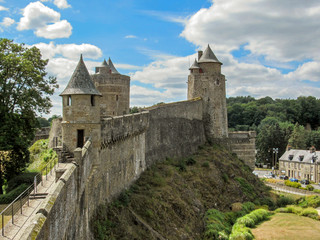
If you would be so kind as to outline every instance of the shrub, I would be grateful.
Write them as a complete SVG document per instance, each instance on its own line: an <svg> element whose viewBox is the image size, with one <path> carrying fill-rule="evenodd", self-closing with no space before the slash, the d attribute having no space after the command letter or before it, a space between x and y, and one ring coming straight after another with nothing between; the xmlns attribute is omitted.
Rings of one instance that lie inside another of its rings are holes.
<svg viewBox="0 0 320 240"><path fill-rule="evenodd" d="M301 187L301 184L297 182L291 182L290 180L286 180L284 181L285 185L286 185L290 187L299 188Z"/></svg>
<svg viewBox="0 0 320 240"><path fill-rule="evenodd" d="M214 239L226 239L228 238L223 238L227 235L226 231L230 232L231 227L225 219L225 217L223 213L215 209L210 209L206 212L205 217L205 221L206 225L205 229L204 238L205 240Z"/></svg>
<svg viewBox="0 0 320 240"><path fill-rule="evenodd" d="M313 192L318 193L320 193L320 190L318 189L314 189Z"/></svg>
<svg viewBox="0 0 320 240"><path fill-rule="evenodd" d="M205 161L207 162L204 162L201 166L205 168L209 168L210 166L209 167L209 162Z"/></svg>
<svg viewBox="0 0 320 240"><path fill-rule="evenodd" d="M0 195L0 204L9 204L18 197L21 193L27 189L29 185L27 184L21 184L21 185L17 187L11 191L6 194Z"/></svg>
<svg viewBox="0 0 320 240"><path fill-rule="evenodd" d="M255 204L251 202L246 202L242 204L242 210L246 212L244 213L248 213L254 210L255 208Z"/></svg>
<svg viewBox="0 0 320 240"><path fill-rule="evenodd" d="M254 187L245 179L241 177L236 177L235 179L240 185L242 190L247 197L254 198L256 195L254 189Z"/></svg>
<svg viewBox="0 0 320 240"><path fill-rule="evenodd" d="M304 208L311 207L315 208L320 207L320 196L314 195L312 196L308 196L304 197L299 200L298 205Z"/></svg>
<svg viewBox="0 0 320 240"><path fill-rule="evenodd" d="M229 178L227 174L225 173L223 173L222 178L226 184L227 183L229 182Z"/></svg>
<svg viewBox="0 0 320 240"><path fill-rule="evenodd" d="M243 226L245 225L235 224L232 229L232 232L229 237L229 240L250 240L254 239L254 237L250 229L250 228Z"/></svg>
<svg viewBox="0 0 320 240"><path fill-rule="evenodd" d="M30 172L32 173L23 173L17 176L16 176L7 182L7 184L5 188L6 192L8 193L13 190L19 186L23 184L25 184L28 186L32 184L34 180L34 177L39 173L35 172Z"/></svg>
<svg viewBox="0 0 320 240"><path fill-rule="evenodd" d="M190 157L186 160L186 163L188 166L196 164L196 160L194 158Z"/></svg>
<svg viewBox="0 0 320 240"><path fill-rule="evenodd" d="M293 198L282 195L280 195L280 196L276 201L276 206L279 207L284 207L288 205L291 205L295 203L295 200Z"/></svg>
<svg viewBox="0 0 320 240"><path fill-rule="evenodd" d="M308 207L310 208L306 208L301 211L300 215L303 216L310 217L308 218L318 219L318 211L316 209L312 208Z"/></svg>
<svg viewBox="0 0 320 240"><path fill-rule="evenodd" d="M308 191L313 191L314 189L315 188L311 185L307 185L306 188Z"/></svg>
<svg viewBox="0 0 320 240"><path fill-rule="evenodd" d="M255 226L255 222L256 218L254 220L253 218L248 216L248 215L245 216L240 218L235 222L238 224L243 225L249 227L253 227Z"/></svg>

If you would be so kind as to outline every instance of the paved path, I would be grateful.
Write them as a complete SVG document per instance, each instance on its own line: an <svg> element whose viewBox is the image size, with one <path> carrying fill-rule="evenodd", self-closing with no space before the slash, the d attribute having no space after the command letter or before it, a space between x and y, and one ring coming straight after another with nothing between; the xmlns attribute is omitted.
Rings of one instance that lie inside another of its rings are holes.
<svg viewBox="0 0 320 240"><path fill-rule="evenodd" d="M12 224L11 217L9 222L5 225L4 230L4 236L2 236L2 232L0 232L0 239L11 240L16 240L20 239L25 229L29 226L31 217L36 213L39 208L41 203L45 199L29 199L29 207L27 202L23 205L22 210L22 215L20 209L14 216L14 224ZM40 183L38 186L37 193L49 193L51 188L54 184L55 180L55 173L54 168L47 176L47 181L45 176L43 176L43 187ZM59 162L59 169L65 168L65 164Z"/></svg>

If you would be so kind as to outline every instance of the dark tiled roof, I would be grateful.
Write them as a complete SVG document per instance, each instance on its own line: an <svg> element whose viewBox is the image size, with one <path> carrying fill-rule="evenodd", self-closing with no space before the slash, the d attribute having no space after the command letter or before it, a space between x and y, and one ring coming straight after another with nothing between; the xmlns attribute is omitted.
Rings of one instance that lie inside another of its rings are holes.
<svg viewBox="0 0 320 240"><path fill-rule="evenodd" d="M107 63L108 64L110 68L112 73L116 74L120 74L119 73L114 66L110 58L110 56Z"/></svg>
<svg viewBox="0 0 320 240"><path fill-rule="evenodd" d="M214 62L222 64L217 58L211 49L209 45L208 46L199 60L199 63L201 63Z"/></svg>
<svg viewBox="0 0 320 240"><path fill-rule="evenodd" d="M81 54L81 56L79 62L67 86L64 91L60 94L60 96L67 95L87 95L85 94L92 95L100 95L101 97L101 94L96 88L93 82L85 65L83 59Z"/></svg>

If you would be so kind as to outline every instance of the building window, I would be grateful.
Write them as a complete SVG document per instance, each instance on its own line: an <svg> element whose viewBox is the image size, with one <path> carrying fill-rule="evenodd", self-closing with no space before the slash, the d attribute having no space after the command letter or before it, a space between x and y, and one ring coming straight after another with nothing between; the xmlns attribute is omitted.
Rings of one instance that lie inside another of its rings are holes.
<svg viewBox="0 0 320 240"><path fill-rule="evenodd" d="M71 95L68 95L67 98L67 106L71 106L72 104L72 102Z"/></svg>
<svg viewBox="0 0 320 240"><path fill-rule="evenodd" d="M95 106L95 96L93 95L91 95L91 106Z"/></svg>
<svg viewBox="0 0 320 240"><path fill-rule="evenodd" d="M120 96L116 95L116 101L118 101L119 97Z"/></svg>
<svg viewBox="0 0 320 240"><path fill-rule="evenodd" d="M78 147L82 148L84 144L84 130L82 129L78 129L77 132L77 147Z"/></svg>

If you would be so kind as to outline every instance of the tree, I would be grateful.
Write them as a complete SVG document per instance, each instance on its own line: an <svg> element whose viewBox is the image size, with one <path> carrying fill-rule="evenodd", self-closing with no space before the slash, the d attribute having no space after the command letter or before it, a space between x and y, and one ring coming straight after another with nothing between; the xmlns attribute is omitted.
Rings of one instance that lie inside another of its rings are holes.
<svg viewBox="0 0 320 240"><path fill-rule="evenodd" d="M290 136L293 125L289 123L284 123L280 122L277 118L272 117L268 117L262 121L258 129L258 133L256 141L256 146L258 151L257 154L257 158L258 162L265 163L272 163L273 155L273 148L278 148L279 151L277 156L281 156L285 151L288 141L289 136Z"/></svg>
<svg viewBox="0 0 320 240"><path fill-rule="evenodd" d="M306 131L303 126L302 126L297 123L296 123L294 127L293 131L289 139L289 142L288 142L291 147L295 149L306 149L307 145L306 143L307 141Z"/></svg>
<svg viewBox="0 0 320 240"><path fill-rule="evenodd" d="M2 185L4 177L8 180L16 174L22 171L29 159L28 147L34 137L35 130L39 123L36 118L37 114L48 113L52 105L49 96L54 93L54 89L58 87L56 83L56 78L52 77L45 78L47 74L45 70L48 60L42 60L40 50L35 47L28 48L23 44L15 44L12 40L4 39L0 39L0 133L0 151L6 151L10 153L9 161L1 162L2 170L0 176L0 185ZM0 193L2 193L2 189L0 186Z"/></svg>

